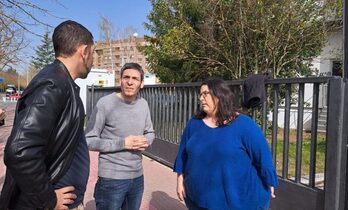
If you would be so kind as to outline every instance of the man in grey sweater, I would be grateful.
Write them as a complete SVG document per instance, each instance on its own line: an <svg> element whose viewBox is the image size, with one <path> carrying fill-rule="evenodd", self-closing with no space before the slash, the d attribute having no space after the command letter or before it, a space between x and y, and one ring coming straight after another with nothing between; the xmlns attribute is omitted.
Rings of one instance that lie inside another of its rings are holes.
<svg viewBox="0 0 348 210"><path fill-rule="evenodd" d="M99 100L90 117L86 131L86 138L89 149L93 151L99 151L99 167L98 174L99 178L96 185L94 194L97 210L116 210L120 209L125 210L139 210L144 188L144 183L142 163L142 155L141 151L145 150L153 141L155 137L149 109L146 100L138 96L138 92L144 85L144 72L141 66L136 63L127 63L121 69L121 92L108 95L103 97Z"/></svg>

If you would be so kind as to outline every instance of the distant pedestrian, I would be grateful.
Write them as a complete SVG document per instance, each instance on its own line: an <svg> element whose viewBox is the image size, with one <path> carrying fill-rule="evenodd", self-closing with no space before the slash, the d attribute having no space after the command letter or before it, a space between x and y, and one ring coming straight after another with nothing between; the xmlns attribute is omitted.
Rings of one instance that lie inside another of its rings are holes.
<svg viewBox="0 0 348 210"><path fill-rule="evenodd" d="M144 72L141 66L136 63L127 63L121 69L121 78L120 76L121 89L121 93L113 93L101 98L98 102L90 117L86 130L86 137L89 149L95 151L99 151L99 177L96 185L94 194L97 210L139 210L144 189L144 182L141 151L145 150L153 141L155 137L149 109L147 102L138 95L139 91L144 85Z"/></svg>
<svg viewBox="0 0 348 210"><path fill-rule="evenodd" d="M79 96L79 88L73 81L78 78L86 78L91 69L93 61L94 42L92 34L81 24L69 20L61 23L54 30L52 38L55 52L56 60L42 69L32 80L17 103L13 128L7 141L4 153L4 162L7 167L5 180L0 198L0 210L75 209L73 208L83 209L82 204L89 174L89 154L83 130L85 113L82 102Z"/></svg>
<svg viewBox="0 0 348 210"><path fill-rule="evenodd" d="M269 208L270 197L274 197L274 187L278 186L277 174L273 165L271 153L265 138L261 130L258 126L252 119L245 115L237 112L233 105L233 94L230 89L223 80L215 79L210 79L202 83L200 89L200 101L201 107L196 116L189 120L187 124L181 139L180 146L173 170L178 174L177 181L177 193L180 200L184 200L189 210L265 210Z"/></svg>

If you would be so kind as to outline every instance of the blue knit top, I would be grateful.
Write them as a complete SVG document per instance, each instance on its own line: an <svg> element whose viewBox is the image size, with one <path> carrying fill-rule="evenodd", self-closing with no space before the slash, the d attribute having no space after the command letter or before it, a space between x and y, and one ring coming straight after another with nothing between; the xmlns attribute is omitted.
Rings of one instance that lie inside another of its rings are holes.
<svg viewBox="0 0 348 210"><path fill-rule="evenodd" d="M270 196L269 186L278 187L278 181L271 154L269 147L261 130L257 124L250 118L246 115L240 114L233 122L225 126L214 128L209 127L200 119L194 118L190 119L183 133L177 157L174 166L174 171L184 175L184 179L186 194L189 198L199 206L211 210L255 210L266 205L269 202Z"/></svg>

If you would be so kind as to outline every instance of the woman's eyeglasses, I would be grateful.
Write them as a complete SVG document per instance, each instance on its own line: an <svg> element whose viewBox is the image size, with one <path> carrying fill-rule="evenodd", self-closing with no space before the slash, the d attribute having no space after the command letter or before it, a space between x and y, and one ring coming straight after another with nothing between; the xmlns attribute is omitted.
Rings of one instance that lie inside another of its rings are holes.
<svg viewBox="0 0 348 210"><path fill-rule="evenodd" d="M198 96L202 97L203 95L203 98L206 98L208 94L209 96L210 92L209 91L205 91L198 94L200 95Z"/></svg>

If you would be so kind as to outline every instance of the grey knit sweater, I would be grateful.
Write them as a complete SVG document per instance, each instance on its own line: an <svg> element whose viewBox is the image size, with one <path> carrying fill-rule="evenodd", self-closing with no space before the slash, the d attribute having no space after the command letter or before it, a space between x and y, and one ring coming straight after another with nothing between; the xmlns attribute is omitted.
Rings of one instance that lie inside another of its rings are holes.
<svg viewBox="0 0 348 210"><path fill-rule="evenodd" d="M132 135L145 135L150 145L155 137L148 104L145 99L139 97L134 101L128 104L114 93L103 97L99 100L90 117L85 133L88 146L91 151L99 151L99 166L98 175L101 177L115 179L130 179L138 177L143 174L142 163L142 153L139 151L124 150L125 137Z"/></svg>

